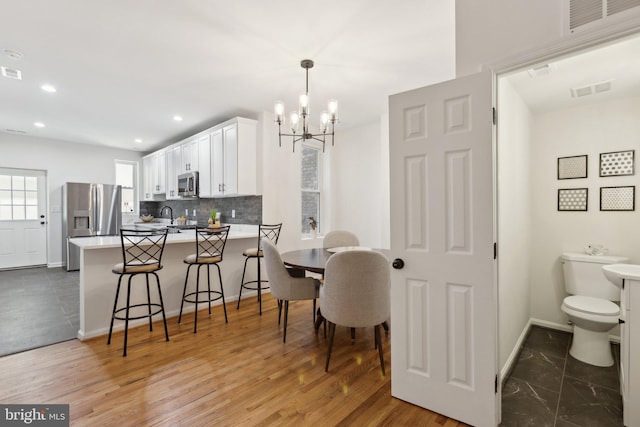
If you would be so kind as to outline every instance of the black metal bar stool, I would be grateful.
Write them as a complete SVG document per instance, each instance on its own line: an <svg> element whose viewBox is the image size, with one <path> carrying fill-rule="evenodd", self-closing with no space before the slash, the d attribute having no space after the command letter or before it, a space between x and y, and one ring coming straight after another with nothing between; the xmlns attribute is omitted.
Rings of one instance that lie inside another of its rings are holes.
<svg viewBox="0 0 640 427"><path fill-rule="evenodd" d="M165 244L168 230L132 230L120 229L123 262L114 266L112 272L119 275L107 344L110 344L115 319L125 320L124 345L123 356L126 356L129 320L149 318L149 330L152 331L152 317L157 314L162 313L164 325L166 341L169 341L166 319L159 278L156 272L162 269L161 259ZM131 304L131 287L133 277L144 273L146 279L147 299L146 303ZM122 279L125 275L129 276L127 286L126 305L118 309L118 301ZM149 275L155 276L157 283L159 302L151 303ZM142 314L131 313L131 309L143 308L147 308L146 313ZM124 310L124 316L120 315Z"/></svg>
<svg viewBox="0 0 640 427"><path fill-rule="evenodd" d="M196 237L196 253L186 257L183 263L188 264L178 323L181 323L182 314L184 302L195 303L194 334L197 330L198 304L208 302L209 315L211 315L211 302L221 299L224 311L225 318L225 322L228 323L221 272L219 264L223 259L223 254L229 232L230 226L224 226L215 228L197 227L195 231ZM219 277L220 287L219 291L211 290L209 266L213 265L217 268ZM190 268L197 265L196 288L194 292L187 293L187 288ZM206 265L207 273L207 290L199 290L200 268ZM207 294L204 296L200 297L201 294Z"/></svg>
<svg viewBox="0 0 640 427"><path fill-rule="evenodd" d="M261 258L263 258L262 241L264 239L268 239L276 246L282 226L282 223L273 225L261 224L259 226L257 247L244 250L242 255L246 257L243 270L240 290L238 298L237 309L239 309L242 293L242 289L256 290L258 295L259 309L260 315L262 314L261 293L262 289L269 289L268 285L264 288L261 284L269 281L261 279ZM247 266L247 262L251 259L257 259L257 280L247 281L244 280ZM256 282L257 286L249 286L249 285Z"/></svg>

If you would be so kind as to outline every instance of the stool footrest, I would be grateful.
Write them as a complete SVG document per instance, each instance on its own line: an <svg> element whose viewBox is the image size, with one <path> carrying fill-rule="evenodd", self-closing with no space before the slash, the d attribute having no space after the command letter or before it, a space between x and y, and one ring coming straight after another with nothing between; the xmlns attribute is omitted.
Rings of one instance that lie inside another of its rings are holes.
<svg viewBox="0 0 640 427"><path fill-rule="evenodd" d="M157 303L147 304L140 303L142 304L129 305L129 311L134 308L143 307L147 308L150 306L157 309L150 314L148 313L138 316L123 317L116 315L122 312L126 312L127 308L125 307L116 310L113 314L113 318L119 320L134 320L152 317L153 316L162 313L163 309L162 305Z"/></svg>
<svg viewBox="0 0 640 427"><path fill-rule="evenodd" d="M204 291L192 292L184 296L183 301L190 303L196 303L196 299L188 299L197 294L207 294L207 298L201 299L199 297L197 302L198 304L202 303L213 302L222 299L222 293L219 291L213 291L215 290L210 291ZM208 299L208 293L217 295L216 296Z"/></svg>
<svg viewBox="0 0 640 427"><path fill-rule="evenodd" d="M252 281L248 281L241 284L241 287L245 289L254 290L258 291L258 287L253 287L247 286L247 284L254 283L258 283L257 279ZM270 289L269 286L260 286L260 288L261 290ZM267 280L261 280L260 282L263 284L267 283L268 285L269 281Z"/></svg>

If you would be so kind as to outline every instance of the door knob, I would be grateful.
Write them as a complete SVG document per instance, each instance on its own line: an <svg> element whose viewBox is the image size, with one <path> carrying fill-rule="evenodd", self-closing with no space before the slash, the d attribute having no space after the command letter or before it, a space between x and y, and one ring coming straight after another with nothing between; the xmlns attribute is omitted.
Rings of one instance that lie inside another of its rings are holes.
<svg viewBox="0 0 640 427"><path fill-rule="evenodd" d="M404 266L405 265L403 260L399 258L396 258L392 263L392 267L395 269L402 269Z"/></svg>

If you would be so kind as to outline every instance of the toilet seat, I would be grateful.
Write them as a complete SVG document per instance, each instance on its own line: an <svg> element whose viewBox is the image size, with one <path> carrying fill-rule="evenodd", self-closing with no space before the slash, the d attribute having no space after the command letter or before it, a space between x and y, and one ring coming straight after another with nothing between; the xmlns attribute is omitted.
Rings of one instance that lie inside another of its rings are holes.
<svg viewBox="0 0 640 427"><path fill-rule="evenodd" d="M563 302L566 307L571 309L577 311L589 314L604 316L618 316L620 312L618 305L610 301L599 298L585 296L573 295L565 298Z"/></svg>

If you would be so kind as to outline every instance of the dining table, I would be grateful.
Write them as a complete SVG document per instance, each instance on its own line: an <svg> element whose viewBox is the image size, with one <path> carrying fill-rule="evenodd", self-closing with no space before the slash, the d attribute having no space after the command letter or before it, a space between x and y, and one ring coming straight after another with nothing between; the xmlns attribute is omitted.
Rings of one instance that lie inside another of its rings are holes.
<svg viewBox="0 0 640 427"><path fill-rule="evenodd" d="M355 250L372 250L370 247L350 246L349 247L329 248L308 248L295 250L282 253L281 257L284 265L292 270L303 271L307 271L318 274L324 275L326 265L329 259L334 253ZM321 324L325 320L321 313L321 308L318 308L314 325L315 332L317 333ZM385 321L382 326L388 335L388 323ZM352 339L353 337L353 328L352 330Z"/></svg>

